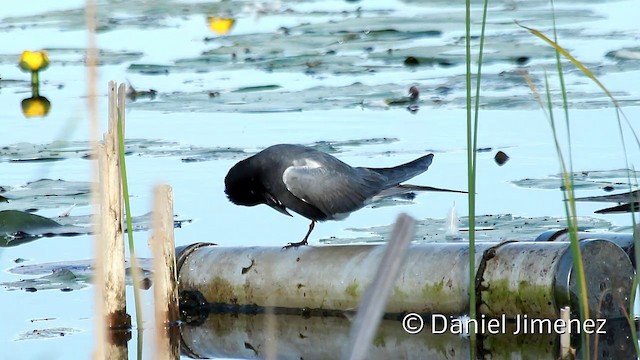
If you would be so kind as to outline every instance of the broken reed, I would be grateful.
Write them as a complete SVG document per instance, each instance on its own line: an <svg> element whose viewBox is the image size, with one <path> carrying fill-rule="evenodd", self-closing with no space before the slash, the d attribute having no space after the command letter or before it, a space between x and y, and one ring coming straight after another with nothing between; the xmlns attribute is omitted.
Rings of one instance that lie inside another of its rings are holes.
<svg viewBox="0 0 640 360"><path fill-rule="evenodd" d="M154 297L155 318L156 324L155 338L154 359L176 359L180 358L179 349L179 330L176 324L178 320L178 304L177 275L174 234L173 209L173 193L171 187L167 185L157 185L154 190L154 200L152 220L152 234L150 243L153 255Z"/></svg>
<svg viewBox="0 0 640 360"><path fill-rule="evenodd" d="M127 343L130 337L131 320L126 311L125 259L124 242L124 225L123 206L126 211L126 226L130 253L135 305L137 332L137 356L142 359L143 317L140 298L141 274L134 247L125 158L124 137L124 124L126 87L123 83L116 89L116 82L110 81L108 85L109 105L109 124L108 131L104 136L104 143L97 145L99 169L99 190L97 191L99 203L98 221L100 230L96 239L96 287L98 324L103 327L97 331L98 343L96 349L95 358L106 358L127 359ZM155 358L177 359L179 355L175 324L178 318L175 258L175 247L173 233L173 196L169 185L161 185L156 188L153 221L154 276L157 334Z"/></svg>

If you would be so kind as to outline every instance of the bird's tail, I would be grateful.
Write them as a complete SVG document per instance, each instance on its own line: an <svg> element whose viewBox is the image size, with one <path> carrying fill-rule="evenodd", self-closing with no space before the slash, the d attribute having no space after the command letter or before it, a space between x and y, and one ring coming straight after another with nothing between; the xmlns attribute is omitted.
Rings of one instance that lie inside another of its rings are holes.
<svg viewBox="0 0 640 360"><path fill-rule="evenodd" d="M382 191L375 196L374 195L373 202L382 198L393 197L405 196L411 194L415 197L415 192L423 191L442 192L464 193L464 194L468 193L467 191L447 189L428 186L415 185L409 184L402 184L388 188Z"/></svg>
<svg viewBox="0 0 640 360"><path fill-rule="evenodd" d="M375 172L387 178L385 185L386 188L395 186L424 172L428 169L432 162L434 154L429 154L419 158L410 162L397 166L389 168L367 168L367 169Z"/></svg>

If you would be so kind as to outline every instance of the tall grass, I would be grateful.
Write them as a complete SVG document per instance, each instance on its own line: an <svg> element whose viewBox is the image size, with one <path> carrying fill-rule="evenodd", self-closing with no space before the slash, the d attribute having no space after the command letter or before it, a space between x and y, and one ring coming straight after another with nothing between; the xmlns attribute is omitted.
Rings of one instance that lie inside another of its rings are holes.
<svg viewBox="0 0 640 360"><path fill-rule="evenodd" d="M476 83L473 110L473 121L472 118L472 91L471 54L471 7L470 0L466 0L465 25L466 88L467 130L467 162L469 237L469 315L471 319L477 319L476 277L475 250L475 202L477 167L477 144L479 121L479 108L480 90L486 22L488 7L488 0L483 1L483 10L478 58L477 63ZM470 322L470 326L469 331L472 344L470 358L476 358L475 350L476 336L475 322Z"/></svg>
<svg viewBox="0 0 640 360"><path fill-rule="evenodd" d="M125 93L125 87L121 84L118 94L119 103L118 106L118 142L122 181L122 191L124 203L128 243L132 268L131 273L133 286L134 300L134 304L136 315L137 341L137 349L138 359L142 359L143 337L143 316L140 296L140 283L141 285L140 269L135 252L131 211L125 157L124 134L124 108L126 100L124 95Z"/></svg>
<svg viewBox="0 0 640 360"><path fill-rule="evenodd" d="M475 320L477 318L476 307L477 303L475 285L475 185L476 181L474 169L475 169L475 144L473 141L476 135L471 133L476 127L472 125L471 98L471 39L470 26L471 20L470 15L470 0L466 0L465 29L466 86L467 150L468 201L469 233L469 314L470 318ZM469 330L471 342L471 350L470 358L474 359L476 356L476 339L475 322L470 322Z"/></svg>
<svg viewBox="0 0 640 360"><path fill-rule="evenodd" d="M616 115L625 162L625 168L627 172L629 191L632 191L631 172L627 154L621 117L625 120L640 150L640 142L635 131L621 109L618 102L611 93L597 78L589 69L558 44L553 0L551 6L553 21L553 41L538 30L518 24L520 26L544 41L555 50L556 69L558 76L567 135L568 161L568 168L557 134L556 123L554 119L552 101L546 69L544 73L546 100L546 108L543 102L530 78L525 77L536 99L549 121L562 173L562 180L564 188L563 194L572 254L578 282L580 315L583 320L589 317L586 282L583 263L577 236L577 213L575 203L571 143L571 130L566 88L564 80L564 72L560 55L568 60L585 75L600 87L611 100L616 110ZM639 241L637 234L635 217L632 213L631 217L634 230L636 264L640 258ZM632 320L634 315L629 316L631 330L637 355L640 351L635 325ZM590 358L590 345L587 333L581 332L581 338L585 351L586 359ZM632 314L638 279L635 275L630 298L630 310Z"/></svg>

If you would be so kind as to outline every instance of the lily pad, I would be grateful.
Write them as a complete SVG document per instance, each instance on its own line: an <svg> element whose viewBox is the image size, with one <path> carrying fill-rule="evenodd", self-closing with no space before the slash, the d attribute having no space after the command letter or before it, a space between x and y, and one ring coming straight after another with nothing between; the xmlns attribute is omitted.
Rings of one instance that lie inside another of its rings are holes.
<svg viewBox="0 0 640 360"><path fill-rule="evenodd" d="M629 185L628 181L629 175L632 179L640 176L640 172L622 169L614 170L582 171L575 172L569 176L573 177L574 189L586 190L605 189L608 191L617 190L629 190ZM547 178L539 179L533 179L529 178L513 181L511 182L517 186L538 189L562 189L563 185L562 174L554 174Z"/></svg>
<svg viewBox="0 0 640 360"><path fill-rule="evenodd" d="M485 215L476 217L476 239L480 241L529 240L533 240L541 233L548 230L566 227L566 219L557 217L521 217L507 214L499 215ZM368 235L349 238L339 238L321 239L320 242L328 244L346 244L364 242L383 242L389 238L392 228L393 224L366 228L351 228L346 230L358 234L364 233ZM449 237L446 236L448 224L446 219L434 219L429 218L419 220L416 225L416 233L415 238L417 242L438 242L449 241ZM578 226L582 229L612 229L611 223L602 219L591 217L578 217ZM468 217L461 217L459 224L459 239L461 240L467 237L466 233L468 226Z"/></svg>
<svg viewBox="0 0 640 360"><path fill-rule="evenodd" d="M67 291L81 289L89 286L91 279L95 273L92 260L78 260L74 261L25 265L18 266L9 270L9 273L24 276L37 276L34 278L24 279L16 281L0 283L0 286L4 286L9 290L23 290L30 292L45 290L56 290ZM139 266L142 271L142 276L149 279L152 275L152 259L138 259ZM125 260L126 275L125 279L127 285L132 285L132 280L130 274L131 266L129 260Z"/></svg>
<svg viewBox="0 0 640 360"><path fill-rule="evenodd" d="M97 4L97 31L102 32L126 28L165 28L171 26L166 20L172 16L184 16L194 13L203 13L207 8L213 11L233 8L230 4L215 5L207 4L198 4L177 6L172 2L161 3L153 7L146 6L136 3L119 4L106 2ZM64 31L85 29L85 8L77 8L78 9L57 10L23 16L5 17L2 22L4 26L12 26L60 29Z"/></svg>
<svg viewBox="0 0 640 360"><path fill-rule="evenodd" d="M640 61L640 47L636 47L634 48L625 48L609 52L606 56L613 59L617 60L628 61Z"/></svg>
<svg viewBox="0 0 640 360"><path fill-rule="evenodd" d="M234 90L232 91L235 92L242 93L259 91L274 90L279 89L282 87L278 85L263 85L261 86L257 86L245 87Z"/></svg>
<svg viewBox="0 0 640 360"><path fill-rule="evenodd" d="M70 270L64 269L58 269L48 274L37 278L27 279L11 282L0 283L0 286L3 286L10 290L24 290L28 292L33 292L43 290L60 290L69 291L81 289L87 287L88 278L80 278Z"/></svg>
<svg viewBox="0 0 640 360"><path fill-rule="evenodd" d="M629 203L626 203L612 207L605 208L594 211L594 213L601 214L614 214L625 213L636 212L640 211L640 202L633 202Z"/></svg>
<svg viewBox="0 0 640 360"><path fill-rule="evenodd" d="M42 49L48 53L52 61L57 65L67 66L72 65L84 66L86 59L86 49L74 47L51 47ZM115 50L99 49L98 52L99 65L118 65L127 62L136 61L143 57L144 53L136 51L122 51ZM0 64L15 64L20 57L20 54L8 54L4 55L0 55Z"/></svg>
<svg viewBox="0 0 640 360"><path fill-rule="evenodd" d="M148 64L132 64L128 67L127 71L132 72L136 72L141 74L150 75L165 75L169 74L172 68L171 66L162 65Z"/></svg>
<svg viewBox="0 0 640 360"><path fill-rule="evenodd" d="M603 202L616 202L620 203L633 201L637 202L640 201L640 189L635 191L622 193L618 194L614 194L597 196L593 196L576 198L575 201Z"/></svg>
<svg viewBox="0 0 640 360"><path fill-rule="evenodd" d="M8 247L15 246L29 242L42 237L59 236L70 236L88 233L87 229L70 225L62 225L53 220L37 215L15 210L4 210L0 212L0 247Z"/></svg>
<svg viewBox="0 0 640 360"><path fill-rule="evenodd" d="M5 202L0 202L0 210L24 210L54 208L67 208L73 206L85 206L90 204L90 182L82 182L47 179L41 179L36 181L30 182L23 186L15 187L3 186L7 190L2 194L9 201Z"/></svg>
<svg viewBox="0 0 640 360"><path fill-rule="evenodd" d="M69 226L78 226L87 229L87 231L92 230L92 215L81 215L77 216L64 216L53 218L62 225ZM152 213L150 212L141 215L132 217L132 231L145 231L151 229L152 217ZM185 224L191 223L192 219L179 219L176 214L174 217L174 228L180 228ZM127 231L126 226L123 232Z"/></svg>
<svg viewBox="0 0 640 360"><path fill-rule="evenodd" d="M0 148L0 162L5 161L16 162L49 161L54 158L57 161L68 159L79 158L91 159L93 156L90 143L86 141L56 141L48 144L38 144L22 143L14 144ZM129 139L125 141L125 155L151 156L158 157L166 156L185 157L201 157L211 160L241 154L243 150L234 148L210 147L210 148L182 145L176 142L150 139Z"/></svg>
<svg viewBox="0 0 640 360"><path fill-rule="evenodd" d="M62 337L76 333L77 333L81 330L72 328L64 327L54 327L56 328L37 329L27 332L20 334L16 340L36 340L54 338Z"/></svg>
<svg viewBox="0 0 640 360"><path fill-rule="evenodd" d="M217 96L213 97L209 96L209 91L201 91L192 93L184 92L173 92L170 97L160 97L154 101L149 102L131 103L131 108L155 111L224 112L254 113L259 112L282 112L320 110L327 110L339 108L356 108L389 109L393 108L384 99L406 96L409 86L400 86L396 84L381 84L374 87L365 85L361 83L355 83L350 85L338 87L319 86L297 91L291 91L283 89L276 89L274 85L267 88L251 87L252 92L216 89ZM433 104L433 100L419 99L409 104L419 105L422 103Z"/></svg>
<svg viewBox="0 0 640 360"><path fill-rule="evenodd" d="M92 217L89 215L73 216L64 216L51 219L26 212L14 210L2 210L0 213L0 247L9 247L16 246L36 240L44 237L67 236L75 236L88 234L92 234ZM149 230L152 221L151 216L151 212L143 215L132 217L132 231L138 231ZM174 228L181 228L183 224L191 222L189 219L184 220L174 219Z"/></svg>
<svg viewBox="0 0 640 360"><path fill-rule="evenodd" d="M73 272L77 278L90 278L93 273L93 260L76 260L74 261L70 261L22 265L9 269L9 273L17 275L26 275L30 276L47 275L59 271L65 270ZM150 275L152 267L152 259L140 258L138 260L139 265L143 271L143 275ZM125 260L127 269L131 267L129 259Z"/></svg>
<svg viewBox="0 0 640 360"><path fill-rule="evenodd" d="M169 141L149 139L129 139L125 141L125 155L149 156L154 157L175 157L185 162L208 161L222 159L236 159L248 156L252 152L247 152L243 149L231 147L201 147ZM89 142L83 141L73 141L67 142L57 141L49 144L34 144L24 143L14 144L0 148L0 161L22 162L33 161L46 161L46 159L55 158L59 160L82 158L88 159L93 157ZM6 188L15 193L2 193L11 201L27 196L79 196L81 201L88 193L90 185L88 182L67 182L60 180L43 180L38 182L30 183L25 186L24 193L20 193L21 188ZM358 139L335 141L323 141L307 144L309 146L323 148L330 144L337 152L344 150L341 148L373 144L390 143L398 140L394 138L365 138ZM43 194L34 192L36 188L46 188L48 192ZM74 202L67 202L63 205L87 204L83 201ZM52 194L51 189L57 189ZM0 202L0 209L2 209L2 202ZM51 202L54 199L46 199ZM16 204L12 202L12 207Z"/></svg>

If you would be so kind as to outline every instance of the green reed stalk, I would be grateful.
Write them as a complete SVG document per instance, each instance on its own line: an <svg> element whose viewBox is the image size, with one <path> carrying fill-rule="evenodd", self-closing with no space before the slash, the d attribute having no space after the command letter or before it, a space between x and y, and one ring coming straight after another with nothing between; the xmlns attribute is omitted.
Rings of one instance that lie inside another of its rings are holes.
<svg viewBox="0 0 640 360"><path fill-rule="evenodd" d="M470 316L473 320L477 318L477 305L475 280L475 204L477 165L476 159L479 117L479 107L481 76L483 54L488 6L488 0L483 1L483 11L477 69L473 124L471 118L471 60L470 37L470 1L466 2L466 54L467 118L467 159L468 173L469 229L469 300ZM472 323L469 332L473 343L476 339L475 330ZM474 357L475 347L472 345L472 357Z"/></svg>
<svg viewBox="0 0 640 360"><path fill-rule="evenodd" d="M577 224L577 213L575 203L574 183L572 154L571 130L568 106L566 86L565 86L563 69L559 52L555 50L556 66L560 84L567 136L567 142L569 169L567 170L561 152L557 152L562 166L562 176L565 190L563 192L564 204L567 221L567 228L569 232L570 244L574 267L576 270L579 289L578 293L580 314L582 322L589 317L588 306L588 290L586 286L586 277L584 271L584 266L577 234L578 229ZM545 81L551 124L554 134L554 138L556 137L554 120L547 79L545 74ZM590 348L589 337L586 332L581 332L581 340L585 350L586 359L590 359ZM555 11L553 0L551 2L553 26L553 32L554 42L558 45Z"/></svg>
<svg viewBox="0 0 640 360"><path fill-rule="evenodd" d="M565 160L558 137L553 112L553 108L546 69L544 75L546 97L550 124L558 157L561 167L563 185L565 190L563 192L565 212L570 239L570 248L572 256L574 268L576 270L578 289L577 295L578 299L580 317L583 321L589 318L588 295L584 270L584 265L580 249L579 240L577 236L577 213L575 205L575 198L573 190L573 174L568 171ZM581 340L585 350L586 359L590 359L590 346L587 332L581 332ZM562 87L563 97L566 97L566 89Z"/></svg>
<svg viewBox="0 0 640 360"><path fill-rule="evenodd" d="M472 127L471 80L471 42L470 25L471 21L470 14L470 0L466 0L465 17L465 49L466 71L466 89L467 143L467 162L469 222L469 312L470 319L477 319L477 314L476 309L477 305L475 281L475 184L475 145L474 140L476 135L471 133L476 126ZM476 358L475 346L476 342L476 331L474 322L470 322L468 331L470 335L471 344L470 349L471 351L470 358Z"/></svg>
<svg viewBox="0 0 640 360"><path fill-rule="evenodd" d="M632 191L631 173L628 158L624 136L623 119L637 146L640 150L640 140L636 132L628 119L622 110L618 101L613 95L588 68L574 57L565 49L558 45L556 41L550 39L538 30L521 25L515 22L521 27L527 30L542 40L555 49L556 53L556 60L561 55L568 60L585 75L601 88L604 93L610 98L616 110L616 118L622 147L628 176L629 191ZM636 291L638 280L636 274L629 303L630 313L629 321L636 352L640 356L640 348L635 326L633 322L633 306L635 301ZM636 225L637 221L633 213L631 214L634 231L634 239L636 264L640 259L640 236L637 232ZM565 107L568 108L566 104L566 92L564 89L563 79L560 84L563 88L563 99L565 102ZM562 71L558 70L561 77ZM554 28L554 40L555 38L555 26ZM569 200L570 205L573 202ZM572 208L575 209L575 204ZM638 183L636 178L636 184Z"/></svg>
<svg viewBox="0 0 640 360"><path fill-rule="evenodd" d="M139 266L135 252L133 233L132 220L130 206L128 186L125 156L124 133L122 117L120 109L118 109L118 130L119 152L122 180L124 203L125 209L127 233L132 269L131 273L134 292L134 301L136 314L137 340L137 350L138 358L142 359L142 340L143 326L142 309L140 295L140 288L141 280L139 276Z"/></svg>

